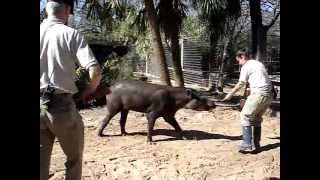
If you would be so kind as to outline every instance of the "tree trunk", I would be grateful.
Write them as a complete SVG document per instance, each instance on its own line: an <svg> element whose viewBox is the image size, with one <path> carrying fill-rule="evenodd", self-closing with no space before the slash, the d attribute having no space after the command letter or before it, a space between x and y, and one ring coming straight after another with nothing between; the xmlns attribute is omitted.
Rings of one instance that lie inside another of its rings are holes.
<svg viewBox="0 0 320 180"><path fill-rule="evenodd" d="M228 52L229 57L229 61L226 62L226 65L224 71L230 74L230 73L234 72L234 65L236 61L235 58L235 46L236 42L235 44L236 39L233 39L229 41L228 48L227 52Z"/></svg>
<svg viewBox="0 0 320 180"><path fill-rule="evenodd" d="M250 11L251 23L251 36L252 40L251 44L252 48L252 54L254 58L257 58L257 54L259 41L259 30L262 26L262 18L261 13L260 0L249 0Z"/></svg>
<svg viewBox="0 0 320 180"><path fill-rule="evenodd" d="M259 26L258 37L257 52L256 59L262 62L265 62L267 57L267 29L263 26L261 26L260 28Z"/></svg>
<svg viewBox="0 0 320 180"><path fill-rule="evenodd" d="M228 38L225 38L223 53L221 63L219 75L217 86L218 91L223 91L223 79L224 71L226 63L227 54L228 50L229 40Z"/></svg>
<svg viewBox="0 0 320 180"><path fill-rule="evenodd" d="M209 55L208 54L209 61L209 84L210 90L214 90L215 91L217 87L217 83L215 77L210 75L211 74L215 72L215 68L217 64L218 59L217 55L217 51L218 45L217 40L213 39L215 40L210 40Z"/></svg>
<svg viewBox="0 0 320 180"><path fill-rule="evenodd" d="M152 43L154 59L158 62L160 74L160 81L165 84L171 86L170 78L169 77L169 73L166 61L165 56L164 50L160 34L159 26L154 5L153 0L144 0L145 5L147 14L148 14L148 20L150 25L152 37L151 43Z"/></svg>
<svg viewBox="0 0 320 180"><path fill-rule="evenodd" d="M250 9L252 36L252 54L255 59L261 61L261 62L265 62L267 58L267 33L269 29L273 25L280 15L280 11L275 15L273 19L270 23L269 25L263 25L262 23L261 6L260 1L262 0L249 0Z"/></svg>
<svg viewBox="0 0 320 180"><path fill-rule="evenodd" d="M182 69L181 64L180 52L179 39L178 32L174 32L174 33L171 37L171 50L173 65L175 79L177 83L178 87L184 87L184 82Z"/></svg>
<svg viewBox="0 0 320 180"><path fill-rule="evenodd" d="M213 83L214 81L213 76L211 75L213 72L213 66L215 59L213 55L213 51L216 52L213 49L212 45L209 50L208 58L209 68L208 66L209 72L209 78L208 76L209 84L208 83L210 90L214 90L216 87L217 86Z"/></svg>
<svg viewBox="0 0 320 180"><path fill-rule="evenodd" d="M216 85L218 84L214 83L215 79L213 79L214 77L210 75L214 70L213 66L215 61L217 60L216 56L217 48L217 39L213 36L211 34L210 39L209 56L208 54L209 62L209 84L210 90L214 90L216 89Z"/></svg>

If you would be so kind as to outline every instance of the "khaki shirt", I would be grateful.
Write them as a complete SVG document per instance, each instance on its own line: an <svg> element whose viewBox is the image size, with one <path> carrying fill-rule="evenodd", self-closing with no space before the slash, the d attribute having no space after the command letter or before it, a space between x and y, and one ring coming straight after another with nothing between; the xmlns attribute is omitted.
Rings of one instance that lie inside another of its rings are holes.
<svg viewBox="0 0 320 180"><path fill-rule="evenodd" d="M260 62L256 60L248 60L242 67L241 69L239 81L248 82L250 86L250 89L251 93L257 93L263 95L270 96L271 94L271 88L272 88L270 79L269 78L267 71L264 65Z"/></svg>
<svg viewBox="0 0 320 180"><path fill-rule="evenodd" d="M54 87L58 92L63 93L69 93L74 94L78 92L78 90L75 84L76 72L76 64L87 69L91 66L99 63L94 56L86 41L85 42L84 36L74 29L65 25L61 19L50 17L44 20L40 27L40 90L46 88L50 81L50 85Z"/></svg>

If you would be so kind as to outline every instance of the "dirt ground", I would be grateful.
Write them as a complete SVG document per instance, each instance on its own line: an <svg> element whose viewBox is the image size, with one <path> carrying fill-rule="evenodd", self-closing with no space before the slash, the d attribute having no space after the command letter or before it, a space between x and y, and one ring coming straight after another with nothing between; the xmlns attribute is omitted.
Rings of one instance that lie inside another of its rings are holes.
<svg viewBox="0 0 320 180"><path fill-rule="evenodd" d="M197 179L201 180L208 179L218 180L222 179L233 180L259 180L268 177L280 177L280 119L277 117L271 117L268 110L264 116L264 122L262 128L262 136L261 143L263 151L257 154L241 154L237 152L237 148L241 140L241 131L238 118L240 111L219 107L208 112L199 112L191 110L183 109L177 112L176 117L177 121L185 132L186 139L182 140L176 140L176 135L171 126L165 123L162 117L156 121L155 132L153 139L156 143L153 146L146 143L147 122L144 114L133 111L129 112L126 129L129 134L128 136L120 136L119 114L111 120L104 133L110 135L105 137L97 137L97 128L100 121L104 116L106 109L104 107L80 111L85 124L85 144L83 162L83 180L120 180L124 179L135 180L187 180ZM50 176L50 180L60 180L64 179L64 168L65 157L61 149L58 141L56 140L53 150L51 162Z"/></svg>

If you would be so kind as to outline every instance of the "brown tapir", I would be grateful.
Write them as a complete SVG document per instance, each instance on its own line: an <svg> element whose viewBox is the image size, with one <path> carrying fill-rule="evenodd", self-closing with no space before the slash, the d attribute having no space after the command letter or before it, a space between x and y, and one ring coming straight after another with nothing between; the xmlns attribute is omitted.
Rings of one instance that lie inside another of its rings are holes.
<svg viewBox="0 0 320 180"><path fill-rule="evenodd" d="M175 128L179 133L182 138L182 130L177 122L175 118L175 113L182 108L186 108L201 111L205 111L215 107L214 103L204 98L198 96L195 91L189 89L159 85L147 83L142 81L132 80L123 80L117 82L109 87L99 88L93 96L101 96L106 94L107 102L107 113L105 117L102 121L101 125L98 131L98 136L103 136L103 131L111 119L119 112L121 112L120 124L122 136L126 134L125 127L128 112L131 110L145 113L148 121L148 126L147 141L152 142L152 132L156 119L160 117L163 117L165 121Z"/></svg>

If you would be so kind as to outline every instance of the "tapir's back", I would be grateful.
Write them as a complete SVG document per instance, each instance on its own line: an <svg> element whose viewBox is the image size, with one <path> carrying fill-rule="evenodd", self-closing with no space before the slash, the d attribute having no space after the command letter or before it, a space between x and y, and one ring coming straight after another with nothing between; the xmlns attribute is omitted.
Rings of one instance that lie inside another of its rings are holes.
<svg viewBox="0 0 320 180"><path fill-rule="evenodd" d="M138 94L146 96L151 95L157 90L166 88L166 86L159 85L155 84L151 84L143 81L133 80L122 80L117 82L110 87L111 91L115 93L128 94L132 95L133 94Z"/></svg>
<svg viewBox="0 0 320 180"><path fill-rule="evenodd" d="M111 93L107 95L108 100L106 100L112 103L112 104L117 103L121 103L122 108L125 109L132 110L140 112L148 112L152 104L157 103L154 98L157 98L157 94L162 93L168 92L167 87L168 86L165 86L154 84L147 83L142 81L134 80L122 80L117 82L110 87ZM163 101L160 98L159 101ZM161 102L165 104L165 101ZM169 97L169 92L168 95Z"/></svg>

